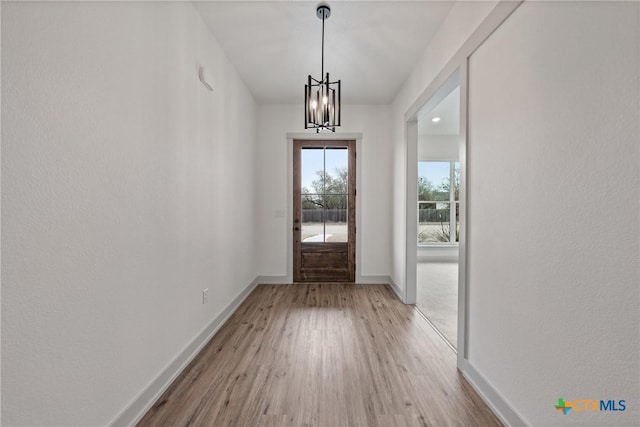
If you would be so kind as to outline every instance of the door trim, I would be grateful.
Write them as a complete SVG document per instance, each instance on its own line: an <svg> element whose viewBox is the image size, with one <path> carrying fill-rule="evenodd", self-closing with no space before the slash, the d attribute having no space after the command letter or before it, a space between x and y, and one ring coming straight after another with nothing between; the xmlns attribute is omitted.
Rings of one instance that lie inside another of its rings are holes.
<svg viewBox="0 0 640 427"><path fill-rule="evenodd" d="M287 230L284 230L287 242L286 265L286 273L282 278L282 282L287 283L293 283L293 143L294 139L319 140L356 140L356 207L362 207L361 191L362 179L361 180L363 150L362 133L323 133L319 134L313 133L290 132L286 134L285 146L287 155L287 202L286 220L284 224ZM358 231L355 238L356 249L355 254L356 270L355 283L361 283L372 280L365 280L361 274L361 212L362 208L356 208L356 228Z"/></svg>

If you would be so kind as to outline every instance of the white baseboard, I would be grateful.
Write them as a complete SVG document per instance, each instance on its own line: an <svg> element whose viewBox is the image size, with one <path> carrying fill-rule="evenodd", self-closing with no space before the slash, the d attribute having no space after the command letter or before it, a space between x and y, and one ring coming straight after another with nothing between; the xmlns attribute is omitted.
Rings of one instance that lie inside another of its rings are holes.
<svg viewBox="0 0 640 427"><path fill-rule="evenodd" d="M360 284L390 284L392 283L389 276L383 275L365 275L356 277L355 283ZM291 278L285 275L277 276L258 276L255 281L259 284L291 284L293 283Z"/></svg>
<svg viewBox="0 0 640 427"><path fill-rule="evenodd" d="M406 304L406 301L404 293L400 288L393 280L390 276L387 278L390 286L396 295L400 300L401 301Z"/></svg>
<svg viewBox="0 0 640 427"><path fill-rule="evenodd" d="M256 279L256 283L259 284L291 284L293 279L285 275L279 276L281 275L275 276L266 276L262 275L264 276L258 276Z"/></svg>
<svg viewBox="0 0 640 427"><path fill-rule="evenodd" d="M114 426L132 426L137 423L183 370L188 365L219 329L253 290L259 282L257 277L235 297L218 316L213 319L179 354L136 398L121 411L109 425Z"/></svg>
<svg viewBox="0 0 640 427"><path fill-rule="evenodd" d="M468 360L464 359L464 361L459 368L463 375L494 413L501 421L505 426L516 427L525 426L529 425L507 402L483 376L472 366Z"/></svg>
<svg viewBox="0 0 640 427"><path fill-rule="evenodd" d="M358 277L356 277L356 283L359 284L386 284L390 283L390 279L389 276L383 275L362 275Z"/></svg>

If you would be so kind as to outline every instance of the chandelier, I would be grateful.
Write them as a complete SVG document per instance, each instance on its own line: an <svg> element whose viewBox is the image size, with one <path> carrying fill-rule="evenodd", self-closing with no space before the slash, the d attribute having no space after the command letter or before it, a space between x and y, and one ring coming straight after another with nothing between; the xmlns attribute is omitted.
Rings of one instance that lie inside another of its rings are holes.
<svg viewBox="0 0 640 427"><path fill-rule="evenodd" d="M317 6L316 13L317 17L322 20L322 43L321 76L319 80L314 78L310 75L308 77L308 82L305 86L305 129L316 129L317 134L320 130L327 130L335 132L335 127L340 126L341 122L340 109L340 80L333 82L330 81L329 74L324 72L324 28L325 20L329 18L331 14L331 8L326 4L321 3Z"/></svg>

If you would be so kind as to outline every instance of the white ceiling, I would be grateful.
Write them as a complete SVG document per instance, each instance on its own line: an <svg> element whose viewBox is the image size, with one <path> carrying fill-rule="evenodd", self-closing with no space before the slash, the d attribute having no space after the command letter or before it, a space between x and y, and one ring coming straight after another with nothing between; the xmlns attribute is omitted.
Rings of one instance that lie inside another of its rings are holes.
<svg viewBox="0 0 640 427"><path fill-rule="evenodd" d="M335 1L329 2L333 13L325 23L325 72L330 72L332 81L340 79L342 83L342 104L383 104L390 103L453 5L452 1ZM302 103L307 76L321 77L321 41L322 21L315 16L317 1L209 1L195 3L204 20L254 96L259 103Z"/></svg>
<svg viewBox="0 0 640 427"><path fill-rule="evenodd" d="M460 131L460 87L456 86L441 102L431 109L424 107L417 113L418 131L418 135L459 135ZM440 121L435 123L431 120L435 117L439 117Z"/></svg>

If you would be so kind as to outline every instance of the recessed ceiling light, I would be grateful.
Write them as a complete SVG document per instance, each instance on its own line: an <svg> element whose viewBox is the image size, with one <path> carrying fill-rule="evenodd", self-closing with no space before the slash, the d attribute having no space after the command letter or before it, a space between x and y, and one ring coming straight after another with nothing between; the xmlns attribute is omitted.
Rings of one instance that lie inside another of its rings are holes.
<svg viewBox="0 0 640 427"><path fill-rule="evenodd" d="M433 123L437 123L440 122L441 118L439 117L434 117L431 119Z"/></svg>

